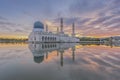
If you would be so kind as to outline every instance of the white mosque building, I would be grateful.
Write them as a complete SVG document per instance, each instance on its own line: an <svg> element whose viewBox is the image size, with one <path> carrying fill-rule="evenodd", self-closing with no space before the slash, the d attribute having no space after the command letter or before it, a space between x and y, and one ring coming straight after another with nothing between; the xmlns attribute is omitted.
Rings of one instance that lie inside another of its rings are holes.
<svg viewBox="0 0 120 80"><path fill-rule="evenodd" d="M75 37L75 29L74 24L73 22L72 29L72 36L70 36L64 33L63 30L63 20L61 17L60 24L61 22L60 29L60 33L58 27L57 29L57 33L48 32L48 26L46 26L46 32L44 29L44 24L38 21L34 23L34 27L32 31L29 36L29 40L27 41L37 43L45 42L49 42L47 43L52 42L73 42L74 43L79 42L79 39Z"/></svg>

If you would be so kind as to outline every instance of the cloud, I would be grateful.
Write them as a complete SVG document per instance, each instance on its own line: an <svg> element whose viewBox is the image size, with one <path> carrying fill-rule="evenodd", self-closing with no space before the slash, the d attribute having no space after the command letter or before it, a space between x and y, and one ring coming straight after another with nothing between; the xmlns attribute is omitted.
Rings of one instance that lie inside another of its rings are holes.
<svg viewBox="0 0 120 80"><path fill-rule="evenodd" d="M120 18L117 18L113 19L102 24L105 26L109 26L113 24L119 23L120 22Z"/></svg>
<svg viewBox="0 0 120 80"><path fill-rule="evenodd" d="M98 10L102 8L106 5L106 1L104 0L77 0L73 2L74 3L70 5L72 6L69 7L70 12L76 14L83 14L88 12L92 12Z"/></svg>
<svg viewBox="0 0 120 80"><path fill-rule="evenodd" d="M0 20L7 20L7 19L1 16L0 15Z"/></svg>
<svg viewBox="0 0 120 80"><path fill-rule="evenodd" d="M19 24L12 22L5 18L1 17L0 20L1 18L0 23L0 32L3 33L10 35L11 34L15 34L13 35L18 34L28 34L30 31L30 26L25 25L21 24ZM32 27L31 26L31 28L32 28Z"/></svg>
<svg viewBox="0 0 120 80"><path fill-rule="evenodd" d="M16 25L10 22L4 21L0 21L0 24L3 25Z"/></svg>
<svg viewBox="0 0 120 80"><path fill-rule="evenodd" d="M112 0L113 6L117 6L117 8L120 4L120 0Z"/></svg>
<svg viewBox="0 0 120 80"><path fill-rule="evenodd" d="M120 22L119 24L120 18L120 9L119 4L120 6L120 0L59 0L61 1L55 0L30 0L29 3L27 1L23 0L17 0L14 2L17 6L18 10L13 11L15 15L10 19L9 20L1 16L0 17L0 32L13 33L24 33L29 34L32 30L32 24L37 18L37 20L41 20L46 23L47 22L49 22L49 26L48 24L50 30L56 31L56 28L60 26L60 18L57 17L61 17L60 16L64 18L64 29L66 33L70 33L71 29L72 23L75 22L75 27L77 35L78 34L82 34L86 36L93 35L93 36L98 35L102 35L106 34L107 35L118 34L120 29ZM6 8L7 7L13 8L12 10L14 10L14 5L11 7L9 5L14 3L10 3L9 3L8 7L6 4ZM13 17L18 21L15 21L15 22L11 21ZM20 24L19 25L19 20L20 22ZM19 12L21 11L22 13ZM59 16L57 15L60 14ZM9 11L8 9L7 11ZM28 17L29 16L31 17Z"/></svg>
<svg viewBox="0 0 120 80"><path fill-rule="evenodd" d="M106 21L114 17L112 16L103 16L101 17L102 16L99 17L95 20L90 23L89 25L96 25L101 24Z"/></svg>

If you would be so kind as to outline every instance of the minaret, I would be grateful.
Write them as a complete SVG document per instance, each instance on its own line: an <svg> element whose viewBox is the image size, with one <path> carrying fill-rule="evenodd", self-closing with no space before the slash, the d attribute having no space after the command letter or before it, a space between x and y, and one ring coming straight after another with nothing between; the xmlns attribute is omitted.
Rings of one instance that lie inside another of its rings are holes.
<svg viewBox="0 0 120 80"><path fill-rule="evenodd" d="M61 33L63 33L63 18L61 18L60 21Z"/></svg>
<svg viewBox="0 0 120 80"><path fill-rule="evenodd" d="M63 55L64 51L60 51L60 63L62 67L63 65Z"/></svg>
<svg viewBox="0 0 120 80"><path fill-rule="evenodd" d="M59 28L57 26L57 33L59 33Z"/></svg>
<svg viewBox="0 0 120 80"><path fill-rule="evenodd" d="M60 48L59 47L60 57L60 65L63 66L63 59L64 49Z"/></svg>
<svg viewBox="0 0 120 80"><path fill-rule="evenodd" d="M48 25L46 25L46 32L48 32Z"/></svg>
<svg viewBox="0 0 120 80"><path fill-rule="evenodd" d="M72 47L72 58L74 62L75 60L75 47L76 46Z"/></svg>
<svg viewBox="0 0 120 80"><path fill-rule="evenodd" d="M72 28L72 35L74 38L75 34L75 25L73 21Z"/></svg>

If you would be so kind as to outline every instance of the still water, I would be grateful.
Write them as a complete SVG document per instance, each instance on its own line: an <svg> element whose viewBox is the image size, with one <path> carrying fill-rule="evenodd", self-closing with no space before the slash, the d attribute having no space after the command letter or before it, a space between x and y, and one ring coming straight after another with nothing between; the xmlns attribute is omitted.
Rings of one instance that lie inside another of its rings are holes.
<svg viewBox="0 0 120 80"><path fill-rule="evenodd" d="M120 80L120 47L118 46L112 46L112 47L108 45L96 45L90 44L88 45L84 44L80 45L82 44L66 43L51 43L39 44L35 44L29 43L31 44L0 44L0 80Z"/></svg>

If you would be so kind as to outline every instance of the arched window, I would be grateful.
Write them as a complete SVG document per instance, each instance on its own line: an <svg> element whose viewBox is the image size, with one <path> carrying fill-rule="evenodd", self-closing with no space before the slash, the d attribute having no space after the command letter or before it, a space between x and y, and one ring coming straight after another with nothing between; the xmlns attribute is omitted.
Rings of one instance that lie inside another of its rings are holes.
<svg viewBox="0 0 120 80"><path fill-rule="evenodd" d="M49 41L49 37L47 37L47 41Z"/></svg>
<svg viewBox="0 0 120 80"><path fill-rule="evenodd" d="M55 36L55 40L56 42L56 38Z"/></svg>
<svg viewBox="0 0 120 80"><path fill-rule="evenodd" d="M49 49L49 45L48 43L48 47Z"/></svg>
<svg viewBox="0 0 120 80"><path fill-rule="evenodd" d="M45 45L45 48L47 48L47 45Z"/></svg>
<svg viewBox="0 0 120 80"><path fill-rule="evenodd" d="M45 37L45 42L47 39L47 37Z"/></svg>
<svg viewBox="0 0 120 80"><path fill-rule="evenodd" d="M42 49L44 49L44 45L42 43Z"/></svg>
<svg viewBox="0 0 120 80"><path fill-rule="evenodd" d="M44 36L42 36L42 41L44 41Z"/></svg>

